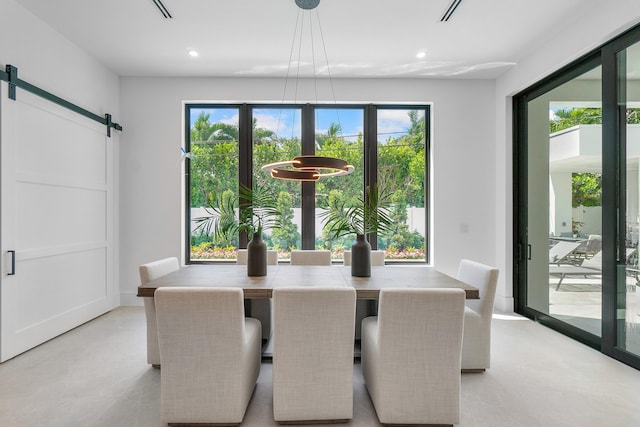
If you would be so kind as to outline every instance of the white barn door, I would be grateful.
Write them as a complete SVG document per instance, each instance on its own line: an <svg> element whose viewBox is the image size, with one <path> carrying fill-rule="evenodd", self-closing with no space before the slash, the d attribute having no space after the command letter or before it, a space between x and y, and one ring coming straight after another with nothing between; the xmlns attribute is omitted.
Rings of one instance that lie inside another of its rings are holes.
<svg viewBox="0 0 640 427"><path fill-rule="evenodd" d="M106 127L18 88L16 101L7 98L8 85L3 81L0 88L1 232L0 239L2 248L0 290L0 363L104 313L118 305L113 283L113 152L112 141L106 135Z"/></svg>

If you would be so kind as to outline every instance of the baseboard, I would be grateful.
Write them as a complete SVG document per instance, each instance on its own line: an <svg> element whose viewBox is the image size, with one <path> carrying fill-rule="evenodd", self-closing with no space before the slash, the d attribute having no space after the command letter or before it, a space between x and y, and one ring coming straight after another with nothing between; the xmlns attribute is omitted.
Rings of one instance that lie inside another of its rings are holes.
<svg viewBox="0 0 640 427"><path fill-rule="evenodd" d="M514 297L507 297L496 295L494 305L494 307L501 311L506 313L510 313L514 312Z"/></svg>
<svg viewBox="0 0 640 427"><path fill-rule="evenodd" d="M139 298L136 293L132 292L121 292L120 295L120 306L143 306L143 300L140 296Z"/></svg>

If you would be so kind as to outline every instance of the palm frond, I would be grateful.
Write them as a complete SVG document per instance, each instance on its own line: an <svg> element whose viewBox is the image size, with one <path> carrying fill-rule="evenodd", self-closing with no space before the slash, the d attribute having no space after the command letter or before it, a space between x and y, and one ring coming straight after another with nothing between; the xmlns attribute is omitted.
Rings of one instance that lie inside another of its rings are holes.
<svg viewBox="0 0 640 427"><path fill-rule="evenodd" d="M208 197L207 204L205 211L209 215L193 219L196 224L195 231L199 230L208 235L213 235L217 238L231 238L238 230L238 221L236 213L237 209L233 193L229 193L217 198L213 194Z"/></svg>
<svg viewBox="0 0 640 427"><path fill-rule="evenodd" d="M264 228L271 228L279 226L282 216L277 207L277 202L270 190L264 186L258 186L254 190L242 185L239 190L240 200L238 204L235 194L226 191L221 197L209 196L205 210L208 215L193 219L196 225L195 231L199 230L208 235L212 235L216 238L232 238L239 232L245 231L250 234L261 233Z"/></svg>
<svg viewBox="0 0 640 427"><path fill-rule="evenodd" d="M381 234L387 232L392 228L393 224L391 217L391 205L392 207L391 195L385 190L381 190L379 186L375 185L366 189L363 196L359 197L355 206L346 206L346 201L341 201L332 206L326 211L320 214L323 226L331 238L339 238L351 234Z"/></svg>
<svg viewBox="0 0 640 427"><path fill-rule="evenodd" d="M239 189L241 201L240 205L242 221L245 225L246 231L254 233L261 232L265 228L271 228L279 226L282 215L277 206L277 198L272 192L268 186L259 185L252 189L242 185Z"/></svg>

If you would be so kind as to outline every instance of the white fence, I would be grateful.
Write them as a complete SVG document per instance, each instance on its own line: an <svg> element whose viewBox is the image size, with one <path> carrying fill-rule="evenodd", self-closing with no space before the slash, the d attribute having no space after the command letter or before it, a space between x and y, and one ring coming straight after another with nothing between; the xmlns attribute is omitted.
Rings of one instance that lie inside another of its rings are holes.
<svg viewBox="0 0 640 427"><path fill-rule="evenodd" d="M572 208L572 220L583 224L578 227L580 236L597 235L602 235L602 206L589 207L581 206L577 208Z"/></svg>
<svg viewBox="0 0 640 427"><path fill-rule="evenodd" d="M407 210L407 224L410 232L416 231L424 237L426 228L426 223L425 208L409 207ZM192 221L191 228L192 234L197 226L193 220L197 218L207 216L209 215L204 208L191 208L191 217ZM316 238L322 237L322 223L320 215L326 209L316 208L315 224ZM293 208L294 214L293 223L297 225L299 231L301 228L301 208ZM265 235L271 235L270 230L265 230Z"/></svg>

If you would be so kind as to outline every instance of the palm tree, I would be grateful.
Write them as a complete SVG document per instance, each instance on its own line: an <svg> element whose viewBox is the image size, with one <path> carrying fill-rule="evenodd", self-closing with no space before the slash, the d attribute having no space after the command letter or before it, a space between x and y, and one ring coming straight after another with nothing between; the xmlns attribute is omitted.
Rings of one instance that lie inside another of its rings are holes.
<svg viewBox="0 0 640 427"><path fill-rule="evenodd" d="M208 141L239 141L239 134L238 127L235 125L218 122L212 125L211 127L213 131L212 132L207 140Z"/></svg>
<svg viewBox="0 0 640 427"><path fill-rule="evenodd" d="M321 150L325 142L329 140L339 138L339 135L342 134L342 128L340 124L334 123L332 122L327 130L327 132L322 134L317 134L315 138L316 142L316 150Z"/></svg>
<svg viewBox="0 0 640 427"><path fill-rule="evenodd" d="M555 117L558 117L550 121L550 132L552 133L574 126L581 124L602 124L602 110L599 108L570 108L568 109L559 109L554 112Z"/></svg>

